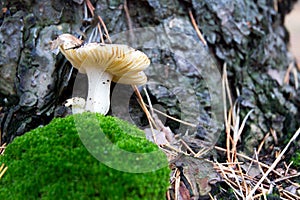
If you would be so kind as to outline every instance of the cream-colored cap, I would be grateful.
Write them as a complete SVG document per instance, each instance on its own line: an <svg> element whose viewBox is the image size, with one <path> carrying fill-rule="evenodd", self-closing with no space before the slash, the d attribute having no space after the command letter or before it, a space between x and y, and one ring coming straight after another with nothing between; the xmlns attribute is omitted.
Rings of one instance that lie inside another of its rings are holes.
<svg viewBox="0 0 300 200"><path fill-rule="evenodd" d="M66 50L69 49L79 47L83 42L83 41L70 34L62 34L55 40L51 42L51 50L54 50L58 48L59 47Z"/></svg>
<svg viewBox="0 0 300 200"><path fill-rule="evenodd" d="M147 78L143 70L150 65L150 61L146 55L142 52L134 49L126 45L115 44L111 44L89 43L85 45L81 46L77 48L65 48L70 46L70 42L66 43L61 43L59 46L60 50L64 55L71 63L74 67L78 69L82 73L86 73L84 68L90 67L97 67L96 66L109 73L113 76L113 81L124 84L128 84L141 85L147 83ZM64 35L59 36L57 40L61 38L61 36L66 37ZM79 41L74 40L76 45ZM70 36L75 37L69 34L67 34L69 38Z"/></svg>

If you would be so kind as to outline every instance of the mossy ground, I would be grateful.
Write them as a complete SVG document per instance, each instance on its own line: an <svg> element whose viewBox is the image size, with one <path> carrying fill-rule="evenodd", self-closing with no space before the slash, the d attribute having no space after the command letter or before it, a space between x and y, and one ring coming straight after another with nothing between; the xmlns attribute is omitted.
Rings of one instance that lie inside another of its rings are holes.
<svg viewBox="0 0 300 200"><path fill-rule="evenodd" d="M74 121L74 116L67 116L69 117L55 119L48 125L29 132L15 139L12 143L8 145L4 156L0 157L0 164L4 162L9 169L0 181L0 199L93 199L163 199L169 183L169 176L170 170L166 167L153 172L136 174L119 171L108 167L97 160L86 149L79 137ZM96 117L104 133L116 144L129 151L146 153L157 149L157 146L147 141L141 131L125 122L112 117L106 117L99 115L85 113L77 116L84 121L88 127L90 123L95 123L94 120L89 120L92 115ZM124 130L132 133L129 136Z"/></svg>

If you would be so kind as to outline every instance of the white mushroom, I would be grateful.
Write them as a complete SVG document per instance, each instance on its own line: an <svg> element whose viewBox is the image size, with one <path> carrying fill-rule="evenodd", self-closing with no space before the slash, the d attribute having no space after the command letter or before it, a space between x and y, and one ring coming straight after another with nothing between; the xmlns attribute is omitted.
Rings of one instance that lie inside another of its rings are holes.
<svg viewBox="0 0 300 200"><path fill-rule="evenodd" d="M52 48L58 47L62 54L70 61L73 66L78 69L80 73L86 73L88 78L88 93L85 110L93 112L98 112L104 114L108 112L110 105L110 86L112 81L125 84L141 85L147 83L147 78L143 71L146 68L150 65L150 61L146 55L142 52L134 49L126 45L112 44L89 43L85 45L81 46L80 40L69 34L62 34L53 43Z"/></svg>
<svg viewBox="0 0 300 200"><path fill-rule="evenodd" d="M67 99L65 104L63 104L67 107L68 107L72 106L72 110L73 114L80 113L84 112L86 103L85 99L80 97L72 97L71 99Z"/></svg>

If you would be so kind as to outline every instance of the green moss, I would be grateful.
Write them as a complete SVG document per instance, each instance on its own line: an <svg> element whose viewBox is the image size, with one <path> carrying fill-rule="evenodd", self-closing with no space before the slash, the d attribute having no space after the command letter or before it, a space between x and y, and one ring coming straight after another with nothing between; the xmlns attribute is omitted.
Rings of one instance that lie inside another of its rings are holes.
<svg viewBox="0 0 300 200"><path fill-rule="evenodd" d="M297 151L293 157L292 156L293 166L294 166L298 168L300 167L300 151Z"/></svg>
<svg viewBox="0 0 300 200"><path fill-rule="evenodd" d="M4 156L1 157L0 164L4 163L8 166L8 170L0 181L0 199L95 199L163 199L169 183L169 176L170 170L166 167L152 172L135 174L118 171L108 167L97 160L88 152L78 136L78 129L74 121L80 120L89 133L88 127L92 127L96 123L100 124L101 128L105 135L113 141L118 146L128 151L144 153L159 149L155 145L145 139L143 132L125 122L112 117L106 117L99 115L84 113L84 114L55 119L48 125L44 127L38 128L22 136L15 139L12 143L8 145Z"/></svg>

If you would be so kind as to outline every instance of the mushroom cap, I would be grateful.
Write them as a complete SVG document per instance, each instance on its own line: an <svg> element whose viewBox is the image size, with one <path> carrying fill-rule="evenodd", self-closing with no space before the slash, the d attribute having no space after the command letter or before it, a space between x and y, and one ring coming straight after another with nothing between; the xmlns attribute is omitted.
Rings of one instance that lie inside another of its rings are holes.
<svg viewBox="0 0 300 200"><path fill-rule="evenodd" d="M51 42L51 50L57 49L57 48L61 46L64 49L69 49L81 46L81 45L83 42L83 41L70 34L61 34L56 40L52 41Z"/></svg>
<svg viewBox="0 0 300 200"><path fill-rule="evenodd" d="M126 45L114 44L89 43L77 48L72 48L68 49L64 48L64 45L60 45L60 50L64 55L71 63L74 67L78 69L82 73L86 73L86 67L96 67L105 71L112 74L114 82L125 84L130 84L141 85L147 83L147 78L143 70L150 65L150 61L146 55L142 52L134 49Z"/></svg>

